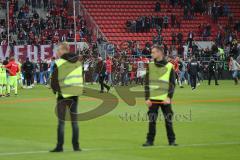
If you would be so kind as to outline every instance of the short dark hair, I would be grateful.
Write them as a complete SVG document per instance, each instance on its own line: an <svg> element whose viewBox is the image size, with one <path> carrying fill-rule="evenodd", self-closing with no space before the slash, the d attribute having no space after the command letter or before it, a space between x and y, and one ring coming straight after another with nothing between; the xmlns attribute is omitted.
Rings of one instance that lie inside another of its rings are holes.
<svg viewBox="0 0 240 160"><path fill-rule="evenodd" d="M164 54L164 50L160 45L156 45L156 44L152 46L151 49L156 49L160 51Z"/></svg>

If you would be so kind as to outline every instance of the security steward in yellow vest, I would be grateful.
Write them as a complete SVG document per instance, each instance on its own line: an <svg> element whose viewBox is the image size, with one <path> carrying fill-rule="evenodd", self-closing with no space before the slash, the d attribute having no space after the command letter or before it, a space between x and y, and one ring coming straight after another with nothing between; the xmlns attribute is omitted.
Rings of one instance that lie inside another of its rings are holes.
<svg viewBox="0 0 240 160"><path fill-rule="evenodd" d="M153 146L154 144L154 140L156 133L156 123L158 116L158 112L159 108L161 108L165 122L167 132L168 142L170 146L176 146L175 139L175 135L172 122L173 113L171 104L171 100L173 96L175 85L175 73L172 64L165 59L164 51L159 45L153 45L151 53L154 61L149 63L147 68L147 72L145 84L145 92L146 104L149 108L148 114L149 124L149 128L147 136L147 141L143 145L144 147Z"/></svg>
<svg viewBox="0 0 240 160"><path fill-rule="evenodd" d="M65 43L60 44L56 55L60 58L55 63L54 70L51 79L51 87L53 91L57 96L57 100L56 113L58 117L57 140L57 144L55 148L49 152L63 152L64 136L64 126L67 119L66 113L69 109L70 116L70 120L72 125L72 143L74 151L81 151L79 144L79 131L77 119L77 115L78 97L81 93L80 89L83 83L82 72L82 64L79 60L79 56L73 53L69 53L70 49L69 44Z"/></svg>

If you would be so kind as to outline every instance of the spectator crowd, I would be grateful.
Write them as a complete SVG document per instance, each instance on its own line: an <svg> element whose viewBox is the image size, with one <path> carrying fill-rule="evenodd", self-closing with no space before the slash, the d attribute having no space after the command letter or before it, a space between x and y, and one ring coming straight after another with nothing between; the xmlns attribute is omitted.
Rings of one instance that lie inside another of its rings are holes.
<svg viewBox="0 0 240 160"><path fill-rule="evenodd" d="M13 45L17 44L21 45L26 44L34 45L55 44L62 41L66 41L73 42L75 37L77 41L85 41L89 40L91 35L90 31L86 28L86 22L84 18L78 15L76 19L77 32L75 36L74 31L74 22L73 24L74 19L72 15L73 14L69 14L67 4L68 1L64 0L63 3L65 5L56 5L50 1L46 0L40 1L32 0L26 0L24 5L18 8L18 1L11 1L12 5L15 6L12 16L10 18L10 24L9 28L10 30L9 43ZM7 44L7 20L3 18L0 22L0 41L2 45ZM45 11L41 10L41 9L37 11L36 8L41 8L41 4L44 4ZM45 16L41 16L38 11L43 13L47 12Z"/></svg>

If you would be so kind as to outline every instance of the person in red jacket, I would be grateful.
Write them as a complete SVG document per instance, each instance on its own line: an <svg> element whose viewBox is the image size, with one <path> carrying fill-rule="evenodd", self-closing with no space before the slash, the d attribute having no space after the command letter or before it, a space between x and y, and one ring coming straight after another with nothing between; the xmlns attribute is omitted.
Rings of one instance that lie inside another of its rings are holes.
<svg viewBox="0 0 240 160"><path fill-rule="evenodd" d="M15 61L14 57L11 57L9 63L6 65L5 66L8 71L9 75L8 79L7 92L8 93L7 96L9 97L10 95L11 87L13 87L15 92L15 95L19 94L18 93L18 81L17 74L19 71L19 66Z"/></svg>

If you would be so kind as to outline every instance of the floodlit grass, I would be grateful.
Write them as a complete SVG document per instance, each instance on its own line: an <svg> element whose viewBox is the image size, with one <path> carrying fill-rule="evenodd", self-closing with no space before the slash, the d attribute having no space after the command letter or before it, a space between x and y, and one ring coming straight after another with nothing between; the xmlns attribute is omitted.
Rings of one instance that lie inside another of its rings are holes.
<svg viewBox="0 0 240 160"><path fill-rule="evenodd" d="M145 140L147 129L147 124L146 117L147 108L144 103L144 99L138 99L135 107L129 107L123 100L119 100L119 104L117 108L111 112L101 117L89 121L79 122L80 132L80 144L83 151L78 153L72 152L71 143L71 125L67 122L65 130L65 153L48 153L47 151L54 148L56 143L56 136L57 118L54 111L55 105L55 97L50 90L42 86L38 86L31 90L20 90L18 97L0 98L0 160L57 160L124 160L182 160L186 159L201 160L203 159L208 160L240 160L240 86L235 86L232 81L220 81L221 86L208 86L205 81L197 90L193 91L187 86L183 89L177 88L175 93L173 109L176 116L174 123L178 147L168 147L167 142L165 129L163 121L159 121L155 146L151 148L142 148L141 145ZM98 100L89 100L86 98L80 99L79 104L79 110L82 112L88 111L96 107L102 101ZM117 94L113 89L110 93Z"/></svg>

